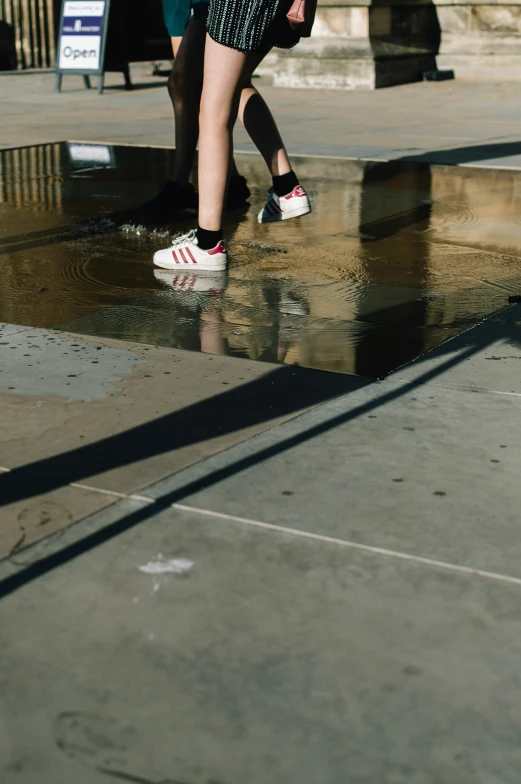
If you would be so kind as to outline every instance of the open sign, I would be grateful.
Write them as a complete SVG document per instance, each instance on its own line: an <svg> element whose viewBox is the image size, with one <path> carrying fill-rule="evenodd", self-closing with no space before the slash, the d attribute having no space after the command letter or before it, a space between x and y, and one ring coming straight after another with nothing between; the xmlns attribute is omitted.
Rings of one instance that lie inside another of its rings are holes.
<svg viewBox="0 0 521 784"><path fill-rule="evenodd" d="M87 49L79 50L81 49L74 49L68 45L63 48L63 58L72 58L74 62L79 59L83 60L91 58L95 58L98 64L98 59L99 51L95 48L89 50Z"/></svg>
<svg viewBox="0 0 521 784"><path fill-rule="evenodd" d="M58 47L57 66L58 77L64 73L71 73L102 76L103 72L105 47L108 22L109 0L64 0L62 10Z"/></svg>

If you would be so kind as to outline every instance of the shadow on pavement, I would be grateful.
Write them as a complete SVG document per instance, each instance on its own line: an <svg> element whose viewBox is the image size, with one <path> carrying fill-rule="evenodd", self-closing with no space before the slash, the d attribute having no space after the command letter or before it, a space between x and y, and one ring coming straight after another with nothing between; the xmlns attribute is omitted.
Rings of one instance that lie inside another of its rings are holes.
<svg viewBox="0 0 521 784"><path fill-rule="evenodd" d="M0 506L54 490L67 484L145 459L290 415L303 409L318 405L369 383L367 379L333 373L321 373L303 368L286 366L267 373L261 378L236 388L102 440L13 470L0 476Z"/></svg>
<svg viewBox="0 0 521 784"><path fill-rule="evenodd" d="M395 160L410 162L443 165L459 165L469 163L476 163L480 161L508 157L521 154L521 141L513 142L490 143L433 151L417 155L403 156Z"/></svg>
<svg viewBox="0 0 521 784"><path fill-rule="evenodd" d="M301 369L281 368L254 382L88 446L18 468L0 477L0 496L2 505L49 491L100 472L224 433L295 411L304 406L318 405L338 395L358 389L368 381ZM505 312L506 316L490 325L481 325L436 349L435 354L444 361L417 378L314 426L208 474L158 498L155 503L140 509L17 572L0 582L0 597L5 597L18 589L155 516L158 512L226 479L285 452L384 406L429 382L495 343L521 344L521 332L517 326L520 310L516 305ZM424 357L415 362L418 367Z"/></svg>

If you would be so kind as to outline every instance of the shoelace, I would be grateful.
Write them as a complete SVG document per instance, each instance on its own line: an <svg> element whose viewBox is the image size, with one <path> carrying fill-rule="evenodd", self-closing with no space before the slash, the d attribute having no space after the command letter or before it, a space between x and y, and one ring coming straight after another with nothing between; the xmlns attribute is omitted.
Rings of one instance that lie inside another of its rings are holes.
<svg viewBox="0 0 521 784"><path fill-rule="evenodd" d="M178 247L188 242L192 242L195 238L196 234L195 230L191 230L191 231L185 234L180 235L174 238L170 247L173 249Z"/></svg>

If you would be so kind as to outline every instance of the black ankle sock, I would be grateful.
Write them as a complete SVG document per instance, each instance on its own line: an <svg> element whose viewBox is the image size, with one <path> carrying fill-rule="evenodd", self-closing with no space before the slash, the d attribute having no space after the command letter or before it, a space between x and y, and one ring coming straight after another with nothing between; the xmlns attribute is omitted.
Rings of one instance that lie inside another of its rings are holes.
<svg viewBox="0 0 521 784"><path fill-rule="evenodd" d="M202 250L210 250L216 247L216 246L223 238L223 234L222 230L214 231L205 230L198 226L196 234L197 235L198 245Z"/></svg>
<svg viewBox="0 0 521 784"><path fill-rule="evenodd" d="M291 171L283 175L273 176L273 188L276 195L280 197L284 196L292 192L293 190L299 183L298 178L292 169Z"/></svg>

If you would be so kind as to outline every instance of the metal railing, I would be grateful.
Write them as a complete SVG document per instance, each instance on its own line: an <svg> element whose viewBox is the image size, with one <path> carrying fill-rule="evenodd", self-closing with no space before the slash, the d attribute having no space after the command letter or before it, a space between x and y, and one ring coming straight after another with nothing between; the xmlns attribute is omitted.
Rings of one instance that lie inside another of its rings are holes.
<svg viewBox="0 0 521 784"><path fill-rule="evenodd" d="M18 69L52 67L55 61L55 39L54 6L53 0L0 0L0 19L13 27L15 37Z"/></svg>

